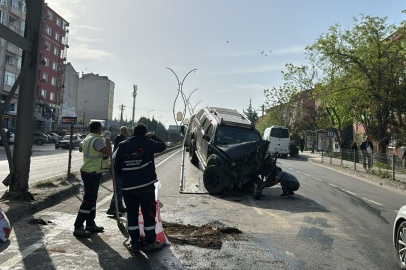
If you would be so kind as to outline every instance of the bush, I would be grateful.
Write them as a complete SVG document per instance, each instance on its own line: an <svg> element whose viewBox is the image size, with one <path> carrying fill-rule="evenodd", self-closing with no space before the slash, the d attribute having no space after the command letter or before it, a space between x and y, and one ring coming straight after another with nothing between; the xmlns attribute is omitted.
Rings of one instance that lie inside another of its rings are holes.
<svg viewBox="0 0 406 270"><path fill-rule="evenodd" d="M379 162L374 162L373 167L385 169L390 170L391 168L392 167L388 164Z"/></svg>

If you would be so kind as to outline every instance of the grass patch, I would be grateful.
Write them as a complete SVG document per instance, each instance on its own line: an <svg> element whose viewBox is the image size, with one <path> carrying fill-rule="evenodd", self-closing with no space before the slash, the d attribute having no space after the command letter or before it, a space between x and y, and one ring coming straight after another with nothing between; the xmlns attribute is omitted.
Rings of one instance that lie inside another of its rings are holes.
<svg viewBox="0 0 406 270"><path fill-rule="evenodd" d="M371 170L367 171L367 173L378 176L384 179L391 179L392 177L393 176L386 171L382 171L380 168L377 170ZM375 167L375 162L374 165Z"/></svg>
<svg viewBox="0 0 406 270"><path fill-rule="evenodd" d="M55 187L58 186L54 184L53 181L49 180L45 180L43 181L39 181L35 183L35 187L40 188L51 187Z"/></svg>
<svg viewBox="0 0 406 270"><path fill-rule="evenodd" d="M392 167L388 164L379 162L374 162L373 166L377 168L387 169L390 170L391 168Z"/></svg>

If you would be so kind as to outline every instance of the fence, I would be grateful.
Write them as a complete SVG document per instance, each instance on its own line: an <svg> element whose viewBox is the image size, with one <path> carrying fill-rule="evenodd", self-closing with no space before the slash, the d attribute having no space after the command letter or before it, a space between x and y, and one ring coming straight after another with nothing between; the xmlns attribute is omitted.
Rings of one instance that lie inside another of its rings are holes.
<svg viewBox="0 0 406 270"><path fill-rule="evenodd" d="M377 175L384 178L406 182L406 171L405 160L398 156L393 154L371 153L363 153L359 150L347 149L340 149L340 152L321 151L321 163L325 163L339 165L343 167L352 168L355 170L365 170L371 174Z"/></svg>

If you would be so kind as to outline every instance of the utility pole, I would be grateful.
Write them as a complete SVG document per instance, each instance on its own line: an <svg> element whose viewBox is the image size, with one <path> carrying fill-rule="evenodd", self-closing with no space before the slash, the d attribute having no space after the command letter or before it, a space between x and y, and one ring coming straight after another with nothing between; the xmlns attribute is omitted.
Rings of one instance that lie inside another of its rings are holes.
<svg viewBox="0 0 406 270"><path fill-rule="evenodd" d="M121 127L123 124L123 114L124 108L127 106L124 106L123 104L119 106L120 110L121 110L121 114L120 121Z"/></svg>
<svg viewBox="0 0 406 270"><path fill-rule="evenodd" d="M262 116L264 116L264 105L260 106L262 107Z"/></svg>
<svg viewBox="0 0 406 270"><path fill-rule="evenodd" d="M133 127L134 129L135 121L135 104L137 93L137 85L133 85L133 90L134 88L133 95L133 104L132 119L132 126L130 127L132 131Z"/></svg>
<svg viewBox="0 0 406 270"><path fill-rule="evenodd" d="M84 135L85 130L84 132L85 124L85 111L83 114L83 128L82 132Z"/></svg>

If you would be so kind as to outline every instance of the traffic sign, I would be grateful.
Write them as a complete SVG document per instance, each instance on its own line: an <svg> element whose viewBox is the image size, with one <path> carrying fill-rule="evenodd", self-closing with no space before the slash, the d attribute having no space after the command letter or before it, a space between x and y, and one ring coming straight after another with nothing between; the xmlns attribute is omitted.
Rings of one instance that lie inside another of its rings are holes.
<svg viewBox="0 0 406 270"><path fill-rule="evenodd" d="M62 117L62 124L68 124L72 125L77 124L77 117Z"/></svg>
<svg viewBox="0 0 406 270"><path fill-rule="evenodd" d="M330 138L334 138L334 131L332 130L327 130L327 137Z"/></svg>
<svg viewBox="0 0 406 270"><path fill-rule="evenodd" d="M45 107L43 113L43 117L49 120L54 114L52 110L48 107Z"/></svg>

